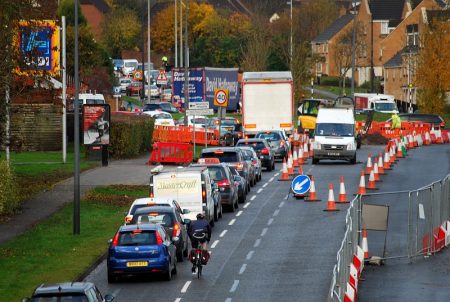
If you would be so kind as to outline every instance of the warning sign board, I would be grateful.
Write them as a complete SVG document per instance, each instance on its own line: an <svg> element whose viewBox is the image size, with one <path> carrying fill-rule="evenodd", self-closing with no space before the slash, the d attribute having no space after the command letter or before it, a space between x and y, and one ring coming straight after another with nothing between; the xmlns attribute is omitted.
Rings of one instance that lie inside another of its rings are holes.
<svg viewBox="0 0 450 302"><path fill-rule="evenodd" d="M167 85L168 80L165 70L160 70L156 80L156 83L159 85Z"/></svg>

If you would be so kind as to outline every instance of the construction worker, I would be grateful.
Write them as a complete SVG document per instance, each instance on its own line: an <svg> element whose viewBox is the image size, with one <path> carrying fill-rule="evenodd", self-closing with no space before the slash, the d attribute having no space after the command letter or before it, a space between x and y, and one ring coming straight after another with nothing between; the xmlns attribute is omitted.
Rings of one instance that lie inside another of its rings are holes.
<svg viewBox="0 0 450 302"><path fill-rule="evenodd" d="M392 115L391 122L391 129L395 131L395 133L398 133L400 131L401 127L401 120L397 113L393 113Z"/></svg>

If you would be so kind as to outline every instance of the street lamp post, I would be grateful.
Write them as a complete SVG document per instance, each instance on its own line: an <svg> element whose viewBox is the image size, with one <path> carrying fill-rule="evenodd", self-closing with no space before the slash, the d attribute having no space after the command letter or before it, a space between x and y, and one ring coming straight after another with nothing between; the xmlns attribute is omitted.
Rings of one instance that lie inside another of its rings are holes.
<svg viewBox="0 0 450 302"><path fill-rule="evenodd" d="M356 0L352 0L353 4L353 11L354 17L353 15L352 44L352 70L351 89L351 94L352 98L354 96L355 82L356 62L356 27L357 17L356 4Z"/></svg>
<svg viewBox="0 0 450 302"><path fill-rule="evenodd" d="M186 0L185 30L185 55L184 78L185 82L184 85L185 107L185 111L184 122L185 126L188 126L188 117L186 113L186 111L189 107L189 57L188 36L188 8L189 4L188 0Z"/></svg>
<svg viewBox="0 0 450 302"><path fill-rule="evenodd" d="M149 102L150 102L151 96L151 10L151 4L151 0L148 0L147 14L148 18L147 27L147 40L148 38L147 45L147 53L148 51L147 58L148 64L147 69L147 73L148 89L147 93ZM145 81L145 72L143 71L144 83Z"/></svg>
<svg viewBox="0 0 450 302"><path fill-rule="evenodd" d="M290 68L292 72L292 68L293 50L293 1L295 0L292 0L288 3L290 3Z"/></svg>
<svg viewBox="0 0 450 302"><path fill-rule="evenodd" d="M73 223L73 234L78 235L80 234L80 155L79 146L80 142L79 119L79 75L78 32L78 5L79 1L75 0L74 3L75 26L74 31L74 44L75 48L74 59L74 80L75 88L74 111L74 200Z"/></svg>
<svg viewBox="0 0 450 302"><path fill-rule="evenodd" d="M178 29L177 10L177 4L178 0L174 0L174 36L175 48L174 52L175 56L174 61L174 67L177 68L178 66L178 36L177 38L178 33Z"/></svg>

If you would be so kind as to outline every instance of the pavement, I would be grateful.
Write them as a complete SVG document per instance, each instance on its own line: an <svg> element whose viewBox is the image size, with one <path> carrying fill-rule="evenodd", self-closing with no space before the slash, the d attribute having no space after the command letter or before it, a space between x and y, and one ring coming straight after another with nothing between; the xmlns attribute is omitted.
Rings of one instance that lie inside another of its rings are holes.
<svg viewBox="0 0 450 302"><path fill-rule="evenodd" d="M74 196L74 182L73 177L57 183L51 190L40 193L31 199L23 203L21 213L13 217L8 221L0 225L0 246L21 234L52 214L60 209L68 203L73 202ZM149 183L149 174L150 166L144 164L148 161L148 154L135 159L125 160L110 160L109 165L105 167L100 167L88 170L80 174L80 194L81 198L90 190L98 186L104 186L116 184L135 185L145 185Z"/></svg>

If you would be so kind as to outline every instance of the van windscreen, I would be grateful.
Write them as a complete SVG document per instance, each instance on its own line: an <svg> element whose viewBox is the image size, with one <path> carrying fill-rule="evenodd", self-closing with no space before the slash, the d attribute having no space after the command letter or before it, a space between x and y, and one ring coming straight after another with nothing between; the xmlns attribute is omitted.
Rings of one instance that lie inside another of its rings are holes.
<svg viewBox="0 0 450 302"><path fill-rule="evenodd" d="M335 136L346 137L350 137L354 136L354 125L352 124L348 124L328 123L320 123L316 125L316 135L323 136Z"/></svg>

